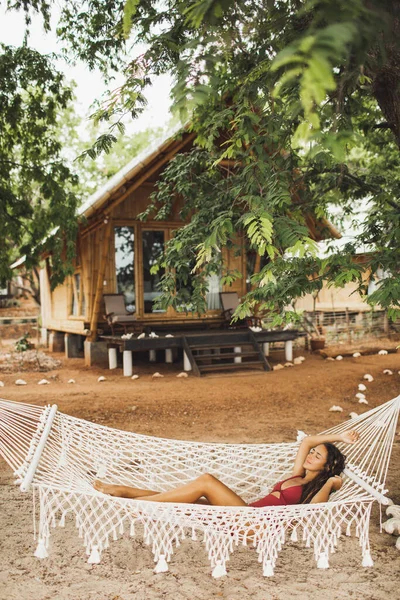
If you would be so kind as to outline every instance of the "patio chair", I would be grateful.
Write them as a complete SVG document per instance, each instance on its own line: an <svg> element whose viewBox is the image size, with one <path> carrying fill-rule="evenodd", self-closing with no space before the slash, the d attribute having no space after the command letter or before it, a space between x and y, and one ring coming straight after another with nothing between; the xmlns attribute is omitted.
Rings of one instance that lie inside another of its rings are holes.
<svg viewBox="0 0 400 600"><path fill-rule="evenodd" d="M225 326L229 327L230 326L234 311L236 310L240 303L240 299L237 292L220 292L220 298L222 309L223 316L225 320ZM240 319L233 324L232 327L242 327L261 326L261 318L254 316L250 316L243 319Z"/></svg>
<svg viewBox="0 0 400 600"><path fill-rule="evenodd" d="M103 295L106 313L104 316L111 329L113 336L114 334L114 329L118 326L122 327L127 334L127 328L130 324L135 330L137 322L136 314L128 313L125 306L124 294L105 294Z"/></svg>

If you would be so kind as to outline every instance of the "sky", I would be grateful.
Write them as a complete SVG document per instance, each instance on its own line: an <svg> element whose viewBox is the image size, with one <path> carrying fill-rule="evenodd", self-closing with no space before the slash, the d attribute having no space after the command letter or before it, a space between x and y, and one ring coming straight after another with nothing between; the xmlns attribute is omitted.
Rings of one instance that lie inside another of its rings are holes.
<svg viewBox="0 0 400 600"><path fill-rule="evenodd" d="M171 85L171 78L166 75L154 79L153 84L146 93L148 105L145 111L138 119L127 124L128 132L142 131L150 127L163 127L167 125L171 117L169 110L170 103L169 96ZM83 63L72 67L61 61L58 66L65 74L69 81L74 80L77 86L75 92L77 97L76 110L80 116L87 117L90 113L90 106L95 100L100 98L106 89L100 73L90 71ZM5 6L0 6L0 43L17 46L22 43L25 30L24 16L22 12L6 11ZM59 48L57 39L54 32L46 33L43 28L41 17L33 17L29 45L43 53L59 52ZM143 48L138 47L137 52L142 52ZM54 25L58 17L55 14ZM86 134L83 130L82 135Z"/></svg>

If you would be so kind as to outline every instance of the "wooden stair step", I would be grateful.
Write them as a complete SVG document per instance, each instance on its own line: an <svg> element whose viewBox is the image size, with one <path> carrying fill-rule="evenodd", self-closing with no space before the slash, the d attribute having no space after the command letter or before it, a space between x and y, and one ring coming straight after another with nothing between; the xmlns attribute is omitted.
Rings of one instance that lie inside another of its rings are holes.
<svg viewBox="0 0 400 600"><path fill-rule="evenodd" d="M252 342L246 341L247 342L233 343L215 344L211 346L194 345L190 344L190 347L192 351L205 350L212 350L220 348L227 348L240 347L249 346L253 349L253 345Z"/></svg>
<svg viewBox="0 0 400 600"><path fill-rule="evenodd" d="M217 360L230 358L247 357L258 357L258 351L247 351L249 352L234 353L234 352L215 354L195 354L194 356L196 360L201 360L210 359Z"/></svg>
<svg viewBox="0 0 400 600"><path fill-rule="evenodd" d="M244 367L251 367L249 366L256 367L254 366L265 367L261 361L246 361L248 362L234 363L224 363L204 365L198 365L198 367L201 372L215 370L235 369L238 370Z"/></svg>

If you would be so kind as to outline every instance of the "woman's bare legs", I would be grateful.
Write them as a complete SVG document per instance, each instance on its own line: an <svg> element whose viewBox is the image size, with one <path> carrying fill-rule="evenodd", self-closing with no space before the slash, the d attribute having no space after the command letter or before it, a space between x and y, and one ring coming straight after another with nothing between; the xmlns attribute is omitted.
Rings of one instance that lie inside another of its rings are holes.
<svg viewBox="0 0 400 600"><path fill-rule="evenodd" d="M152 496L158 494L158 492L150 490L135 488L128 486L108 484L102 482L97 480L93 483L93 487L97 490L103 493L118 497L129 498L133 499L139 497Z"/></svg>
<svg viewBox="0 0 400 600"><path fill-rule="evenodd" d="M185 485L170 491L158 493L152 492L145 490L141 496L137 496L138 489L124 486L109 486L96 481L95 488L101 491L122 497L141 499L148 501L180 503L195 503L204 496L211 505L228 506L247 506L246 502L223 483L210 474L204 474L193 481ZM122 492L121 494L115 492Z"/></svg>

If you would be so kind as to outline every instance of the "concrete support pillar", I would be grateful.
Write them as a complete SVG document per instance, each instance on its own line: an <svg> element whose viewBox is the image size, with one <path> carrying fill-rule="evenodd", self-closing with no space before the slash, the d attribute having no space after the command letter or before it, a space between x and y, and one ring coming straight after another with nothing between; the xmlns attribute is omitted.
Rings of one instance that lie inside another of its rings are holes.
<svg viewBox="0 0 400 600"><path fill-rule="evenodd" d="M48 345L48 332L46 327L41 327L40 332L40 342L43 346L47 347Z"/></svg>
<svg viewBox="0 0 400 600"><path fill-rule="evenodd" d="M149 353L149 362L153 363L156 362L156 350L150 350Z"/></svg>
<svg viewBox="0 0 400 600"><path fill-rule="evenodd" d="M64 337L65 355L66 358L76 358L81 357L81 344L80 335L68 333L65 333Z"/></svg>
<svg viewBox="0 0 400 600"><path fill-rule="evenodd" d="M123 375L129 377L131 377L133 373L132 351L124 350L123 353Z"/></svg>
<svg viewBox="0 0 400 600"><path fill-rule="evenodd" d="M184 371L190 371L192 370L192 366L191 365L188 357L185 351L183 353L183 359Z"/></svg>
<svg viewBox="0 0 400 600"><path fill-rule="evenodd" d="M173 356L172 349L166 349L165 352L165 362L168 363L173 363Z"/></svg>
<svg viewBox="0 0 400 600"><path fill-rule="evenodd" d="M289 340L285 342L285 357L286 361L291 362L293 362L293 341L291 340Z"/></svg>
<svg viewBox="0 0 400 600"><path fill-rule="evenodd" d="M108 348L108 349L109 369L112 370L117 368L117 348Z"/></svg>
<svg viewBox="0 0 400 600"><path fill-rule="evenodd" d="M55 331L51 331L49 337L49 348L50 352L64 352L65 348L64 338L64 334L63 332Z"/></svg>
<svg viewBox="0 0 400 600"><path fill-rule="evenodd" d="M264 356L268 357L270 354L270 343L266 342L264 343L263 344L263 348Z"/></svg>
<svg viewBox="0 0 400 600"><path fill-rule="evenodd" d="M234 353L237 354L241 354L242 350L241 347L234 347ZM234 363L241 363L242 361L242 357L240 356L238 356L234 358Z"/></svg>
<svg viewBox="0 0 400 600"><path fill-rule="evenodd" d="M85 340L84 345L84 352L85 366L94 366L94 365L106 368L108 367L108 350L106 342L94 341Z"/></svg>

